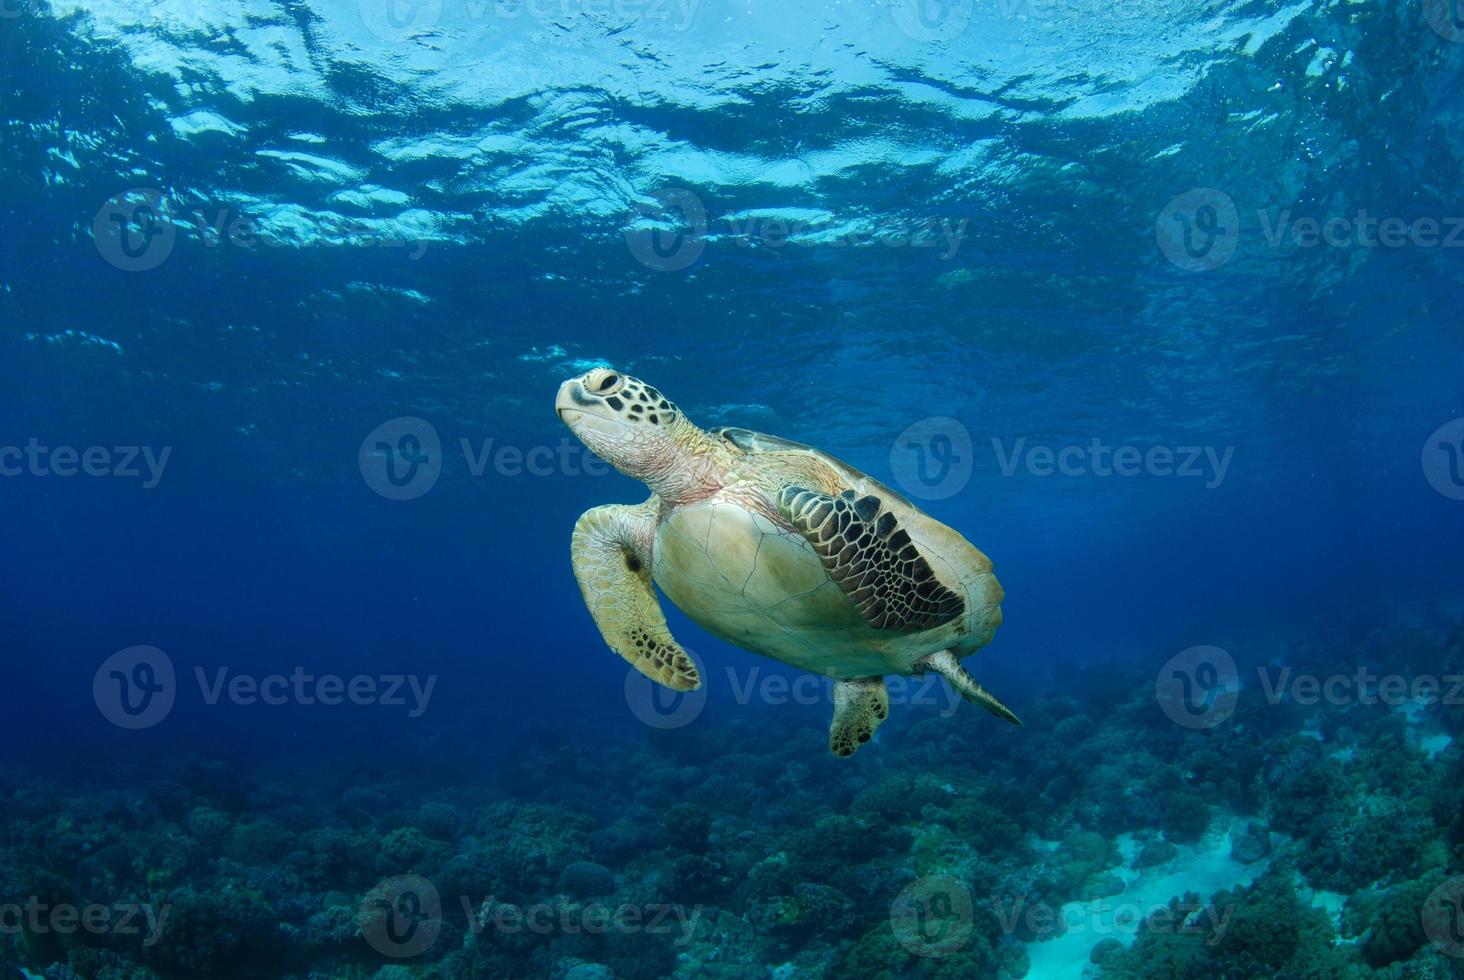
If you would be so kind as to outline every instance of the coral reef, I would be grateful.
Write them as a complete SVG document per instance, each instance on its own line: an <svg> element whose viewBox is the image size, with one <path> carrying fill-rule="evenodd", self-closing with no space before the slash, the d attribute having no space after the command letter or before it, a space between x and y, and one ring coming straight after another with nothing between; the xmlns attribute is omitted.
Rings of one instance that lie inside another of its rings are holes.
<svg viewBox="0 0 1464 980"><path fill-rule="evenodd" d="M1460 978L1464 969L1429 932L1420 912L1450 881L1464 881L1464 753L1444 737L1462 730L1456 704L1305 703L1248 690L1225 723L1201 730L1172 723L1155 702L1152 676L1142 666L1114 664L1077 671L1058 696L1021 701L1026 728L1010 731L971 711L937 723L910 710L881 729L881 748L847 763L824 759L821 733L796 716L747 711L726 722L619 742L564 733L476 780L330 773L233 773L211 764L182 763L140 787L75 786L14 772L0 774L0 887L24 905L133 910L141 929L56 929L16 908L22 928L0 931L0 965L39 976L156 980L202 977L387 980L541 976L565 980L621 978L1009 978L1088 974L1092 978ZM1298 669L1322 676L1355 669L1355 652L1311 635L1287 645ZM1421 670L1418 631L1397 639L1380 629L1368 638L1374 672Z"/></svg>

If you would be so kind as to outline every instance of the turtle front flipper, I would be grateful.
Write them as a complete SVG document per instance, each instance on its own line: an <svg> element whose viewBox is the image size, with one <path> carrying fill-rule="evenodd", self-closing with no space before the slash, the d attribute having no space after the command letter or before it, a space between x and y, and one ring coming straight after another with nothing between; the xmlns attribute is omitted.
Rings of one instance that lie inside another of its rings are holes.
<svg viewBox="0 0 1464 980"><path fill-rule="evenodd" d="M888 716L888 695L882 676L836 680L834 692L834 715L829 734L829 751L842 758L849 757L863 744L869 741L880 724Z"/></svg>
<svg viewBox="0 0 1464 980"><path fill-rule="evenodd" d="M966 608L961 596L942 584L894 515L878 497L847 490L836 496L796 485L786 485L776 493L775 499L780 515L810 543L826 569L873 629L910 633L935 628L959 618Z"/></svg>
<svg viewBox="0 0 1464 980"><path fill-rule="evenodd" d="M572 538L572 567L590 613L608 645L649 679L678 691L691 691L701 686L698 671L686 651L672 638L654 590L650 569L649 544L656 512L653 499L640 506L610 505L590 509L577 521Z"/></svg>

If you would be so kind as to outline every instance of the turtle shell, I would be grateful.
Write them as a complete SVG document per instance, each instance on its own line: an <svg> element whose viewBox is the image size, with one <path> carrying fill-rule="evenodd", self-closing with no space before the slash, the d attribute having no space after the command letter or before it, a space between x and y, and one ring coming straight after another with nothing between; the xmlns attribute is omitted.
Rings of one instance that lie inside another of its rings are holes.
<svg viewBox="0 0 1464 980"><path fill-rule="evenodd" d="M956 532L930 517L888 486L812 447L744 429L722 428L710 432L736 449L733 479L708 499L668 509L657 526L651 573L667 597L702 627L727 641L814 673L851 677L908 672L920 657L948 649L961 656L989 641L1000 620L1001 591L986 557ZM902 569L912 583L919 567L929 570L917 584L945 595L944 613L913 622L895 616L885 601L898 602L900 583L890 581ZM895 544L882 559L860 562L861 548L878 550L886 542ZM823 522L821 527L801 520L804 514ZM779 508L798 501L799 512ZM885 541L871 540L877 529Z"/></svg>

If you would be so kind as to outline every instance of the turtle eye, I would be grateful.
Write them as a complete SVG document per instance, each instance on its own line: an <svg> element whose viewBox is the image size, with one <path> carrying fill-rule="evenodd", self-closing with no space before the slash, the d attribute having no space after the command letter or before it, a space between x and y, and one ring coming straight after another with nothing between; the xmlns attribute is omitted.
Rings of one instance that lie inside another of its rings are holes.
<svg viewBox="0 0 1464 980"><path fill-rule="evenodd" d="M609 393L619 388L621 384L621 378L618 374L611 373L604 377L599 383L596 389L597 393L604 395Z"/></svg>

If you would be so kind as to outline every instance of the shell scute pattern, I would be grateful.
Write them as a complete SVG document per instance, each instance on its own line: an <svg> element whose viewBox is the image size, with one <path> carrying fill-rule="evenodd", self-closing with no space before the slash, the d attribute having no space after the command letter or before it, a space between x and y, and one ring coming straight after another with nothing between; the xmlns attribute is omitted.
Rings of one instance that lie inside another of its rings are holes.
<svg viewBox="0 0 1464 980"><path fill-rule="evenodd" d="M964 615L965 603L960 595L943 585L893 513L884 509L880 499L872 495L859 496L849 489L835 497L792 484L781 489L777 501L785 517L808 538L829 573L859 609L861 616L875 629L914 633L944 625Z"/></svg>

